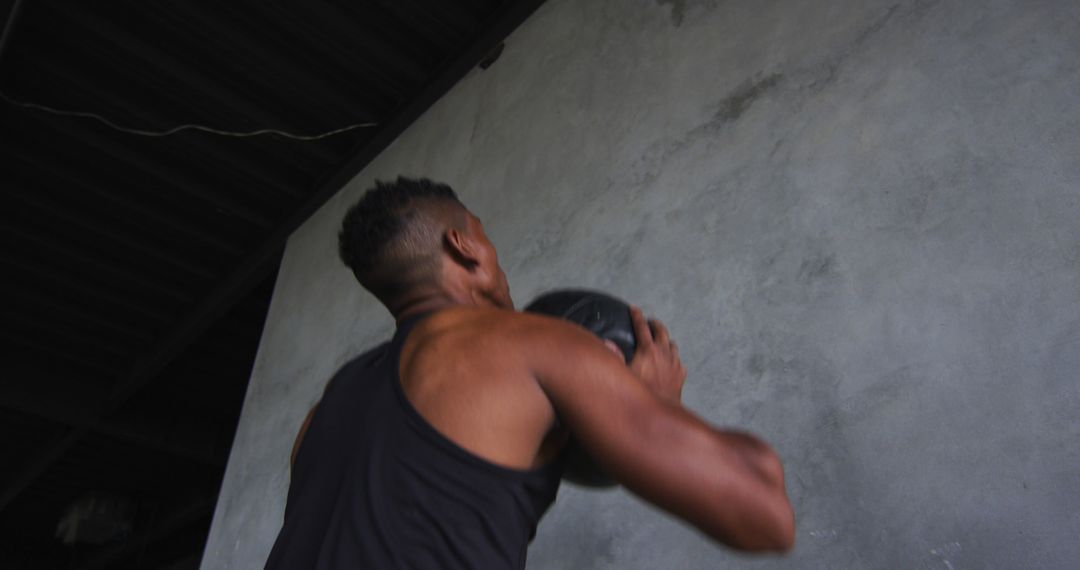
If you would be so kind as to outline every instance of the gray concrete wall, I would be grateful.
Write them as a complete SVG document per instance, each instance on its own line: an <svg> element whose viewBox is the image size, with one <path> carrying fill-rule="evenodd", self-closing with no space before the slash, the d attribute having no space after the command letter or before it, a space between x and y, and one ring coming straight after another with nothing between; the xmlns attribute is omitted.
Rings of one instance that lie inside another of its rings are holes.
<svg viewBox="0 0 1080 570"><path fill-rule="evenodd" d="M686 404L710 421L757 431L773 442L787 462L790 492L798 514L798 545L791 557L755 559L732 554L624 492L588 493L565 486L530 550L530 569L784 568L1076 568L1080 550L1080 3L1067 0L661 0L552 0L511 37L499 63L464 80L292 237L287 249L202 568L259 568L280 525L292 436L336 366L391 333L390 318L335 259L335 232L345 208L378 176L425 175L451 182L484 222L499 249L519 304L546 288L578 284L610 290L642 305L669 323L690 371Z"/></svg>

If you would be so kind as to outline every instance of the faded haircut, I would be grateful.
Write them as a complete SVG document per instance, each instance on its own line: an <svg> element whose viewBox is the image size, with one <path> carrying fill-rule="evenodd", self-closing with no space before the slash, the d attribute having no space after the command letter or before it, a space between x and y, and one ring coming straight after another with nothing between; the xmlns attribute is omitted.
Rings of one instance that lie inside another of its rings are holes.
<svg viewBox="0 0 1080 570"><path fill-rule="evenodd" d="M438 274L443 237L447 227L462 225L464 208L451 186L424 178L416 179L400 177L392 182L377 181L345 215L339 235L339 254L342 260L353 272L360 284L384 302L408 288L431 282Z"/></svg>

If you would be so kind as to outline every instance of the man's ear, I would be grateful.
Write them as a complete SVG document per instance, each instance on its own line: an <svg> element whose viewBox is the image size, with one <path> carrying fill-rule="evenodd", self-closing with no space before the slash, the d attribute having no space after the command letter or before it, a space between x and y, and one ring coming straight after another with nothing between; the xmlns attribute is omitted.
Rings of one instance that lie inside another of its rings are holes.
<svg viewBox="0 0 1080 570"><path fill-rule="evenodd" d="M464 232L456 228L449 228L444 234L444 246L452 259L465 267L470 269L479 264L479 260L477 256L477 248L475 242Z"/></svg>

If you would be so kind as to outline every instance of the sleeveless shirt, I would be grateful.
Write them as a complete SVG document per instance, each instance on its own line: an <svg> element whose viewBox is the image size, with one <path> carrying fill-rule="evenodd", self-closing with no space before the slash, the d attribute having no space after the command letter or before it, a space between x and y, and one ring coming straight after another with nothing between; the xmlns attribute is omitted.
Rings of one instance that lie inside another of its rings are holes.
<svg viewBox="0 0 1080 570"><path fill-rule="evenodd" d="M517 470L495 465L467 451L438 432L410 405L399 379L400 350L408 334L424 315L402 321L392 340L350 361L333 376L307 430L293 466L283 525L266 564L266 570L413 569L524 569L526 550L535 533L537 523L555 499L562 471L560 459L535 470Z"/></svg>

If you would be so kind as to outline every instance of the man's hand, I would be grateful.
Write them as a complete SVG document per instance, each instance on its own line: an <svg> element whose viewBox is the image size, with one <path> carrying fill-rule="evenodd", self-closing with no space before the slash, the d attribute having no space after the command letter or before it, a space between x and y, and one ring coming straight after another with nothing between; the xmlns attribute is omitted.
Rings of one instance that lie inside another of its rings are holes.
<svg viewBox="0 0 1080 570"><path fill-rule="evenodd" d="M680 360L677 346L670 339L666 327L658 320L647 321L639 308L631 307L631 314L636 340L636 350L629 365L632 372L656 395L663 400L674 403L680 403L682 389L686 375L686 371Z"/></svg>

